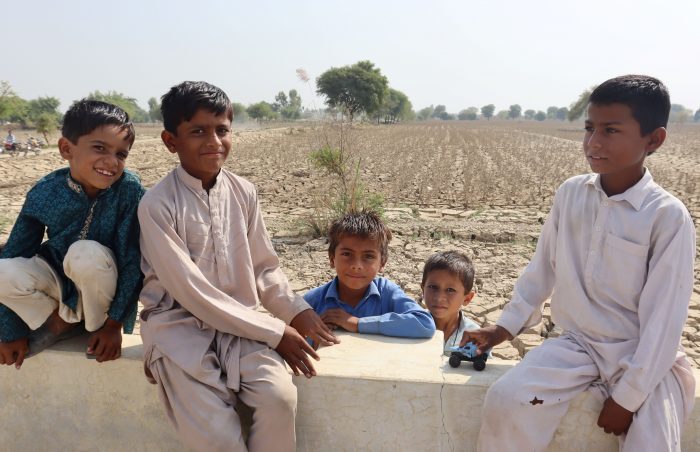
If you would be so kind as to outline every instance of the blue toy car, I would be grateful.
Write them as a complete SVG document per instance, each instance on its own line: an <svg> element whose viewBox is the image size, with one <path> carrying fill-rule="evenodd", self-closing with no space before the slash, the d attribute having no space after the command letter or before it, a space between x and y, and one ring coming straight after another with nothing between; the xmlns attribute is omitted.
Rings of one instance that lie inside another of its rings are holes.
<svg viewBox="0 0 700 452"><path fill-rule="evenodd" d="M488 357L488 351L479 355L476 354L477 350L477 346L471 342L467 342L464 347L455 346L450 348L451 354L449 358L449 365L454 368L459 367L462 361L469 361L473 363L473 368L478 371L484 371Z"/></svg>

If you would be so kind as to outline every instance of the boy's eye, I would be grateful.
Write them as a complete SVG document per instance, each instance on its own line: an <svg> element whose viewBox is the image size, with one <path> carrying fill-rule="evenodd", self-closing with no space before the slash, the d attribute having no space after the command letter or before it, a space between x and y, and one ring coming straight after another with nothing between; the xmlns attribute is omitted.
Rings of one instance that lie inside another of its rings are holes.
<svg viewBox="0 0 700 452"><path fill-rule="evenodd" d="M105 147L101 145L95 145L94 148L96 150L102 152L105 150Z"/></svg>
<svg viewBox="0 0 700 452"><path fill-rule="evenodd" d="M456 291L455 289L451 288L447 288L446 292L447 291L449 293L455 293Z"/></svg>
<svg viewBox="0 0 700 452"><path fill-rule="evenodd" d="M593 132L594 130L595 129L591 126L585 126L584 129L586 132Z"/></svg>
<svg viewBox="0 0 700 452"><path fill-rule="evenodd" d="M438 287L434 284L429 284L428 283L427 288L431 290L436 290L437 288Z"/></svg>
<svg viewBox="0 0 700 452"><path fill-rule="evenodd" d="M227 128L221 128L217 130L217 133L222 136L228 135L227 134L231 131Z"/></svg>
<svg viewBox="0 0 700 452"><path fill-rule="evenodd" d="M607 129L606 127L606 133L610 134L614 134L618 132L618 130L617 129L608 127Z"/></svg>
<svg viewBox="0 0 700 452"><path fill-rule="evenodd" d="M118 153L117 154L117 158L121 160L126 160L128 156L128 153L120 152Z"/></svg>

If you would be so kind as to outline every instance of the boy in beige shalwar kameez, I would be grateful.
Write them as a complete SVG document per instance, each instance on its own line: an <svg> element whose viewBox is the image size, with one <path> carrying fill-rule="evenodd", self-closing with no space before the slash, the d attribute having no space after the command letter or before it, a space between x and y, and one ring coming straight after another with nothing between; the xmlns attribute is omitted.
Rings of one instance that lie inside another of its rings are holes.
<svg viewBox="0 0 700 452"><path fill-rule="evenodd" d="M295 447L296 390L283 363L283 358L297 375L300 371L308 377L315 375L309 356L319 359L303 337L310 337L316 343L329 345L338 341L304 300L291 291L266 233L253 184L221 168L231 148L231 103L222 90L202 82L184 82L169 91L161 100L165 127L161 137L169 150L179 155L180 165L144 195L138 211L141 229L142 267L145 277L141 298L144 308L141 314L146 370L157 384L168 415L183 442L194 450L209 451L227 450L292 451ZM247 446L243 439L235 406L238 398L255 411ZM255 310L258 299L274 317Z"/></svg>

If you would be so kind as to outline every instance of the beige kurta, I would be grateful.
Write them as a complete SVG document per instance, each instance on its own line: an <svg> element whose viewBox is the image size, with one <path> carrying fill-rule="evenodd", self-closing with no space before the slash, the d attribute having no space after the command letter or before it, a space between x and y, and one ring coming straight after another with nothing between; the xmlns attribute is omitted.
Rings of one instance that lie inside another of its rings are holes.
<svg viewBox="0 0 700 452"><path fill-rule="evenodd" d="M240 397L248 403L243 394L248 391L260 398L250 403L275 407L261 398L273 398L274 391L258 389L262 383L281 385L294 393L287 396L291 433L279 435L287 448L293 449L294 416L296 393L279 355L266 347L277 348L286 324L299 313L311 307L291 291L265 229L254 185L223 169L208 194L197 180L179 166L143 196L138 213L141 229L142 269L145 277L140 299L143 304L141 333L145 349L145 360L159 383L168 413L183 439L191 448L217 450L240 436L226 437L226 428L216 428L212 421L235 419L235 414L224 412L232 402L228 390L241 391ZM266 438L275 438L269 432L253 435L265 423L261 421L262 407L256 415L248 444L256 437L261 449ZM274 317L255 309L259 301ZM222 403L211 401L212 393L220 398ZM220 407L221 415L212 412L212 406ZM277 417L288 417L277 409ZM209 428L217 432L200 432ZM260 343L262 349L249 342Z"/></svg>
<svg viewBox="0 0 700 452"><path fill-rule="evenodd" d="M145 277L140 299L143 304L141 333L147 352L156 343L157 349L152 353L162 353L185 368L202 356L209 347L217 331L265 343L274 349L282 337L285 323L289 323L297 314L311 307L300 297L294 294L279 266L279 262L265 229L254 185L223 169L208 194L199 181L179 166L143 196L138 212L141 229L142 269ZM255 310L258 301L277 318Z"/></svg>

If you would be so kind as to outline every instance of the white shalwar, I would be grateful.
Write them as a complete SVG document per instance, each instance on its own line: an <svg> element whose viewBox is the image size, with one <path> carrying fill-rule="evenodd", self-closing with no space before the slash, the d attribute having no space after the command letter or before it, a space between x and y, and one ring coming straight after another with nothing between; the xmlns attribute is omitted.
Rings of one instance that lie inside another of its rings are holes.
<svg viewBox="0 0 700 452"><path fill-rule="evenodd" d="M525 328L540 323L542 303L551 295L552 320L565 331L559 338L549 339L528 353L523 360L490 388L486 397L478 446L478 451L545 451L570 402L576 395L589 388L602 397L612 397L619 405L635 413L629 432L619 437L621 451L680 451L681 427L691 414L694 401L695 383L691 369L680 344L694 282L695 232L692 219L682 203L655 183L647 169L643 178L624 193L608 197L602 189L599 176L594 174L573 177L565 182L556 193L552 209L543 228L534 257L516 283L512 299L497 322L515 336Z"/></svg>

